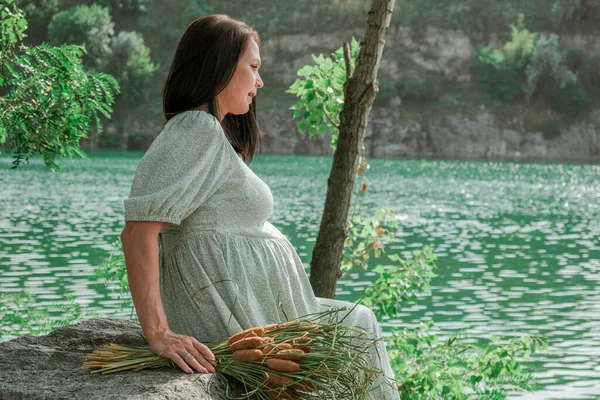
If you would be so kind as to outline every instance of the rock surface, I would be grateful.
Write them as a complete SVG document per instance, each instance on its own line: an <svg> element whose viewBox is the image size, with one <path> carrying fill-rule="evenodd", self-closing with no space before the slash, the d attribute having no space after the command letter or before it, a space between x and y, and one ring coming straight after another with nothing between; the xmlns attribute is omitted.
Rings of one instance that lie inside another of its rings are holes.
<svg viewBox="0 0 600 400"><path fill-rule="evenodd" d="M484 109L475 110L468 115L459 113L442 113L418 117L405 113L401 109L373 109L365 134L363 156L380 158L430 158L476 160L502 160L558 162L600 162L600 111L593 112L589 119L574 122L555 138L546 138L543 132L535 126L527 127L519 116L509 117L499 116ZM320 156L332 154L327 134L324 138L317 135L310 139L307 135L298 131L296 124L287 111L266 111L258 117L263 136L262 152L266 154L290 154Z"/></svg>
<svg viewBox="0 0 600 400"><path fill-rule="evenodd" d="M532 161L557 162L600 162L600 112L597 108L588 115L556 124L550 109L540 109L516 103L508 113L503 107L494 107L492 97L468 97L473 104L455 109L453 105L461 103L453 96L464 96L459 92L448 92L442 106L436 89L432 89L431 99L418 102L394 96L388 104L374 105L365 136L365 156L381 158L422 158ZM416 28L391 24L378 77L393 81L397 87L417 77L428 80L436 87L441 82L451 83L462 88L476 87L472 66L472 61L478 44L461 31L431 26ZM329 55L352 37L362 38L363 25L334 32L321 33L317 32L273 35L263 40L261 54L266 87L278 87L281 93L293 83L300 68L313 62L312 55ZM262 152L266 154L326 156L332 155L328 135L324 138L317 135L310 139L306 133L299 132L288 106L271 109L261 109L262 96L269 96L268 92L259 92L257 113L263 139ZM585 52L600 52L600 36L562 33L561 40L566 49L575 48ZM139 149L145 150L165 125L159 114L156 120L137 121L135 132L148 132L140 141ZM482 42L500 46L503 40L503 33L491 32L490 37ZM97 134L92 134L83 145L87 150L96 148L99 138ZM106 134L117 133L117 125L106 122Z"/></svg>
<svg viewBox="0 0 600 400"><path fill-rule="evenodd" d="M44 336L27 336L6 342L0 344L0 400L39 399L47 400L70 399L129 399L142 400L175 399L179 400L194 399L199 400L204 399L217 400L226 399L225 390L227 383L217 375L197 374L188 375L178 369L166 368L133 372L128 371L107 375L91 374L83 365L84 356L90 352L109 343L114 343L133 346L142 346L146 343L139 325L127 320L111 319L92 319L73 326L62 328Z"/></svg>

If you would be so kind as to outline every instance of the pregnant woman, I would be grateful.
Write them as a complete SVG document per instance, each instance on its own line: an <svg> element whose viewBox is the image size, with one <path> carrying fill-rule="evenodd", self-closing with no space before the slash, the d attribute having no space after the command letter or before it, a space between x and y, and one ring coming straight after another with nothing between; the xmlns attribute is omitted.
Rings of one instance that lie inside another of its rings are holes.
<svg viewBox="0 0 600 400"><path fill-rule="evenodd" d="M190 24L178 44L163 92L163 108L167 122L138 165L129 198L125 200L125 225L121 238L124 249L131 292L140 323L153 352L173 360L184 372L214 373L214 354L202 343L221 340L246 328L280 322L320 311L332 306L355 306L349 303L315 297L302 264L291 243L267 220L272 211L273 199L268 186L248 168L260 139L256 118L255 97L264 84L259 74L260 59L258 34L244 23L223 15L211 15L199 19ZM384 372L371 392L372 399L399 399L398 392L392 387L393 377L384 343L380 342L371 355L372 362ZM343 323L367 329L375 338L381 334L373 312L359 305Z"/></svg>

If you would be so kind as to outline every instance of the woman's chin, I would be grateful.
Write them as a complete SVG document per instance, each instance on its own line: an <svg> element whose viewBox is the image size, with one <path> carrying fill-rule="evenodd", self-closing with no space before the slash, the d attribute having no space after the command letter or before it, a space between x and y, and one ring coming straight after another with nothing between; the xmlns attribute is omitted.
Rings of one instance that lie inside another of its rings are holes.
<svg viewBox="0 0 600 400"><path fill-rule="evenodd" d="M240 108L232 111L229 113L236 115L242 115L247 113L250 109L250 105L249 104L244 108L240 107Z"/></svg>

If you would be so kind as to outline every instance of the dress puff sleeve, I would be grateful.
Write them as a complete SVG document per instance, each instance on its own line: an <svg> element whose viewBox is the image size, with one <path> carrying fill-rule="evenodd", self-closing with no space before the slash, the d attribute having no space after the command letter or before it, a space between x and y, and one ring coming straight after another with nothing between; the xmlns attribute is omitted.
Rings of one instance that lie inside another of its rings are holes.
<svg viewBox="0 0 600 400"><path fill-rule="evenodd" d="M188 111L175 116L168 121L163 130L154 141L137 167L129 198L124 201L125 221L149 221L164 222L178 225L223 185L232 170L231 166L236 156L224 134L218 120L210 114L200 111Z"/></svg>

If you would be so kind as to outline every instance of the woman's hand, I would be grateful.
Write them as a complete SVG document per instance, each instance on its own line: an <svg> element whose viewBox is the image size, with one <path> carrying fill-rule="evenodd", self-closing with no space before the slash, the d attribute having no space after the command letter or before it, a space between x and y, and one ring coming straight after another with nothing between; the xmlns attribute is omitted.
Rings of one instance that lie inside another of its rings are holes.
<svg viewBox="0 0 600 400"><path fill-rule="evenodd" d="M159 270L158 263L159 253L157 237L165 223L161 222L135 221L128 221L125 226L121 237L126 263L131 294L142 327L150 345L150 349L156 354L172 360L183 370L188 373L192 373L193 369L201 373L214 373L216 364L214 355L207 347L194 338L177 334L170 330L160 295Z"/></svg>
<svg viewBox="0 0 600 400"><path fill-rule="evenodd" d="M155 354L172 360L184 371L188 373L193 373L192 368L200 373L214 373L216 364L215 357L209 348L193 337L176 334L170 330L155 335L151 338L147 338L151 349Z"/></svg>

